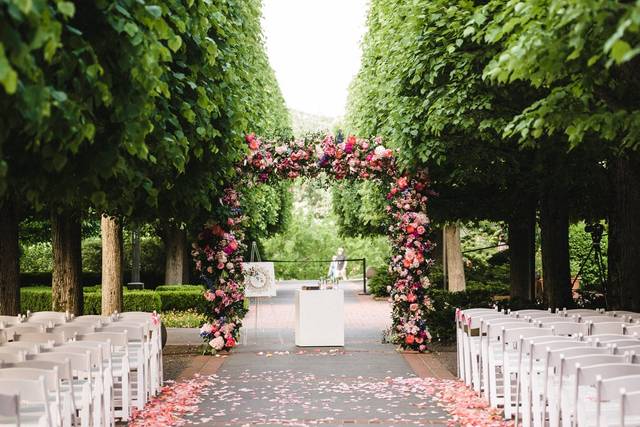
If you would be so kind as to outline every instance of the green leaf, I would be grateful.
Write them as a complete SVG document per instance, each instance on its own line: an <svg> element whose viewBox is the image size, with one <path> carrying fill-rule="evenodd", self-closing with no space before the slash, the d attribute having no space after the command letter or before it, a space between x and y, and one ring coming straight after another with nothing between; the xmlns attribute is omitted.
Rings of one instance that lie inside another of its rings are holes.
<svg viewBox="0 0 640 427"><path fill-rule="evenodd" d="M67 17L73 17L75 13L75 6L72 2L66 1L62 1L57 4L58 11Z"/></svg>
<svg viewBox="0 0 640 427"><path fill-rule="evenodd" d="M173 35L173 36L169 38L168 43L169 48L174 52L177 52L180 48L182 44L182 39L177 35Z"/></svg>
<svg viewBox="0 0 640 427"><path fill-rule="evenodd" d="M32 9L33 3L32 5L32 0L14 0L13 2L24 15L28 14Z"/></svg>
<svg viewBox="0 0 640 427"><path fill-rule="evenodd" d="M626 41L622 40L617 40L612 46L611 50L610 55L618 64L622 63L626 54L631 50L631 46Z"/></svg>
<svg viewBox="0 0 640 427"><path fill-rule="evenodd" d="M162 10L160 6L154 5L149 5L144 8L155 18L160 18L162 14Z"/></svg>
<svg viewBox="0 0 640 427"><path fill-rule="evenodd" d="M129 22L127 23L126 23L124 27L124 31L131 37L133 37L137 34L139 30L138 26L135 23Z"/></svg>

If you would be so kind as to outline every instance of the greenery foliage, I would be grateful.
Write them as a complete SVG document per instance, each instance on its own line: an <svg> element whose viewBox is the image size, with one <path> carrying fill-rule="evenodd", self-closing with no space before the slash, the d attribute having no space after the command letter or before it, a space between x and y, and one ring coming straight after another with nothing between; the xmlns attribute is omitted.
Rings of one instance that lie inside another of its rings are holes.
<svg viewBox="0 0 640 427"><path fill-rule="evenodd" d="M384 266L376 269L376 274L371 278L367 282L368 287L368 291L377 297L387 297L391 294L388 289L393 285L395 281L391 274L388 271L388 266Z"/></svg>
<svg viewBox="0 0 640 427"><path fill-rule="evenodd" d="M329 207L332 202L331 193L327 192L321 178L315 182L299 181L292 186L293 209L287 229L282 232L262 241L264 249L261 258L272 260L319 260L330 261L340 247L344 248L348 258L366 258L369 266L387 265L390 254L388 239L384 236L362 238L356 237L340 237L338 220ZM285 279L317 279L327 276L330 263L275 263L276 278ZM349 277L362 277L362 262L348 262L347 271Z"/></svg>

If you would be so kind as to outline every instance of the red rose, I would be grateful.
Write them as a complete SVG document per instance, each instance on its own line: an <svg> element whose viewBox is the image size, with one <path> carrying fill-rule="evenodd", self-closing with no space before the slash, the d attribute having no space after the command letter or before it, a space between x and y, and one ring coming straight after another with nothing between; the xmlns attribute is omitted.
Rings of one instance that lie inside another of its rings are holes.
<svg viewBox="0 0 640 427"><path fill-rule="evenodd" d="M233 337L229 337L226 341L225 346L229 348L233 348L236 344L236 342Z"/></svg>
<svg viewBox="0 0 640 427"><path fill-rule="evenodd" d="M410 345L414 343L415 339L415 336L410 334L408 335L407 335L405 339L405 343Z"/></svg>

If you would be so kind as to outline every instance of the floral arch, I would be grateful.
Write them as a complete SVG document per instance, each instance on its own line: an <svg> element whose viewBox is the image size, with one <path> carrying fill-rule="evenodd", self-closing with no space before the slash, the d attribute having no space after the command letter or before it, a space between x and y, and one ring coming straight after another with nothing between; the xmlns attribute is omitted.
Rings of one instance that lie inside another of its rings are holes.
<svg viewBox="0 0 640 427"><path fill-rule="evenodd" d="M196 270L200 272L209 289L204 293L209 321L201 327L200 334L213 352L232 349L237 343L242 320L247 311L244 301L242 258L245 249L243 227L244 218L237 187L256 185L280 179L294 179L301 176L313 177L323 172L334 179L375 180L388 188L386 211L391 218L388 233L392 246L392 254L389 269L396 279L390 295L393 305L391 335L393 342L408 350L426 351L430 336L425 318L431 304L424 291L429 285L427 274L432 262L428 255L433 246L428 239L429 220L426 214L427 203L430 195L426 173L413 175L401 174L396 167L394 152L383 146L379 137L372 141L349 136L345 142L337 141L331 134L321 140L301 139L289 142L274 142L264 141L252 134L245 137L250 153L238 168L234 185L226 189L220 201L221 217L227 220L223 222L207 224L193 245L192 255L194 259Z"/></svg>

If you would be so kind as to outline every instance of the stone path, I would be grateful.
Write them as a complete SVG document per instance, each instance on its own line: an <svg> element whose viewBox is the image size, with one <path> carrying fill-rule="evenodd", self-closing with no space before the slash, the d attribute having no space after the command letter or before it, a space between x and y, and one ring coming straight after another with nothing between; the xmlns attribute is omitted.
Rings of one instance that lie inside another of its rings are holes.
<svg viewBox="0 0 640 427"><path fill-rule="evenodd" d="M345 348L297 348L294 344L294 314L293 297L302 282L286 282L278 288L278 297L254 302L244 324L245 342L230 356L217 358L195 357L189 368L180 377L187 378L199 373L210 376L211 384L201 392L202 399L196 412L186 418L187 425L217 426L347 425L351 426L366 425L400 426L405 425L446 425L450 415L433 401L433 390L421 384L419 376L450 378L451 374L431 355L403 354L396 352L392 345L381 343L382 331L390 326L390 303L359 295L361 283L345 283ZM181 331L169 330L169 344L200 343L196 331Z"/></svg>

